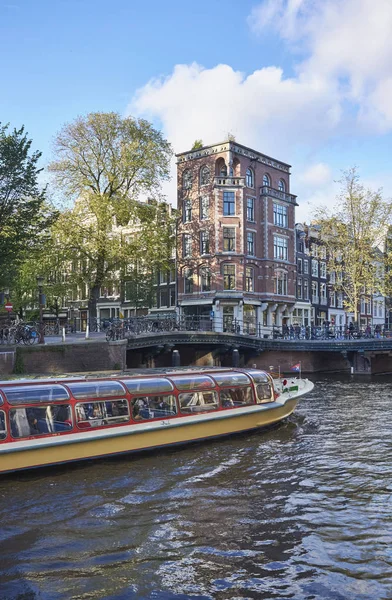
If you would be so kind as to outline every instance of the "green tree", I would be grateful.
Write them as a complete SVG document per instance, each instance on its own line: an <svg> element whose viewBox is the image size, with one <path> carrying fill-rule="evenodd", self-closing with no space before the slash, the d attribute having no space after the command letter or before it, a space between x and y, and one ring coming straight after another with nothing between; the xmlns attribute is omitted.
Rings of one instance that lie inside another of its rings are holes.
<svg viewBox="0 0 392 600"><path fill-rule="evenodd" d="M173 264L173 260L175 249L175 229L176 219L174 213L167 204L152 202L139 206L139 229L134 228L132 235L123 236L120 255L122 267L124 271L121 278L127 289L126 297L136 309L152 306L156 290L154 286L158 272L168 272Z"/></svg>
<svg viewBox="0 0 392 600"><path fill-rule="evenodd" d="M202 139L196 139L193 144L192 149L193 150L197 150L203 148L203 143Z"/></svg>
<svg viewBox="0 0 392 600"><path fill-rule="evenodd" d="M389 256L384 252L385 240L392 213L391 201L383 199L381 192L367 189L360 183L356 169L352 168L343 174L341 181L341 190L337 204L332 210L322 207L315 212L316 222L320 228L320 236L327 248L329 272L335 274L334 290L343 293L345 310L354 313L355 322L358 320L358 311L361 298L375 293L388 294L388 282L385 275L388 270Z"/></svg>
<svg viewBox="0 0 392 600"><path fill-rule="evenodd" d="M25 256L24 260L20 263L12 286L12 298L15 312L22 318L36 318L38 314L38 297L37 276L42 276L44 280L44 290L46 297L46 304L48 309L57 316L65 298L68 296L71 286L69 279L67 266L63 250L54 236L50 235L41 245L32 252Z"/></svg>
<svg viewBox="0 0 392 600"><path fill-rule="evenodd" d="M25 255L32 252L37 246L45 241L47 229L54 220L56 213L48 205L45 200L46 190L39 187L38 176L42 169L37 168L41 152L31 152L32 141L28 138L23 127L9 131L9 125L0 126L0 286L11 285L18 265Z"/></svg>
<svg viewBox="0 0 392 600"><path fill-rule="evenodd" d="M148 198L161 199L161 183L169 178L172 150L170 145L150 123L142 119L122 118L116 113L92 113L65 126L55 140L56 160L48 167L55 174L57 186L67 197L75 200L75 205L63 211L55 228L55 234L66 251L66 260L80 262L76 277L86 282L90 290L89 305L90 316L96 316L96 306L101 287L113 277L119 275L127 262L134 263L140 246L152 252L143 254L143 259L152 269L154 260L164 260L161 256L165 246L156 239L159 228L152 225L149 206L139 201ZM127 243L123 233L128 228L133 243Z"/></svg>

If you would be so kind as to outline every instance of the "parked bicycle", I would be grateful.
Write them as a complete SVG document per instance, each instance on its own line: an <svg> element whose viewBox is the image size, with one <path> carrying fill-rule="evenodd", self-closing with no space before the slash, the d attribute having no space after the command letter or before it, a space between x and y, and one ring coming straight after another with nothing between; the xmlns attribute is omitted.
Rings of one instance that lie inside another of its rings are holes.
<svg viewBox="0 0 392 600"><path fill-rule="evenodd" d="M26 345L31 345L38 342L39 336L38 328L35 324L31 324L23 323L21 320L19 323L9 326L11 327L3 328L0 333L0 343L7 344L18 344L23 343Z"/></svg>
<svg viewBox="0 0 392 600"><path fill-rule="evenodd" d="M124 332L123 323L119 322L115 322L117 323L113 323L107 328L106 333L106 340L108 341L112 341L119 340L124 338Z"/></svg>

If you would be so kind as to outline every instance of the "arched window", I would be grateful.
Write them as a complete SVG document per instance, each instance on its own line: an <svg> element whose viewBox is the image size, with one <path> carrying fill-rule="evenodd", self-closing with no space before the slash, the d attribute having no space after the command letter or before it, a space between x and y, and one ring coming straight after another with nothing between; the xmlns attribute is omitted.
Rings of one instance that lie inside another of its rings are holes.
<svg viewBox="0 0 392 600"><path fill-rule="evenodd" d="M183 189L190 189L192 186L192 175L190 170L188 169L183 172Z"/></svg>
<svg viewBox="0 0 392 600"><path fill-rule="evenodd" d="M227 167L225 162L223 158L221 157L216 160L215 167L215 172L216 176L223 177L227 177Z"/></svg>
<svg viewBox="0 0 392 600"><path fill-rule="evenodd" d="M250 188L253 188L254 186L254 177L253 170L250 168L248 168L246 172L246 186Z"/></svg>
<svg viewBox="0 0 392 600"><path fill-rule="evenodd" d="M207 267L201 267L200 272L200 283L201 291L203 292L207 292L211 291L211 272L209 268Z"/></svg>
<svg viewBox="0 0 392 600"><path fill-rule="evenodd" d="M200 172L200 185L206 185L209 183L210 179L210 169L205 165L201 167Z"/></svg>
<svg viewBox="0 0 392 600"><path fill-rule="evenodd" d="M241 168L240 162L238 158L234 158L232 165L232 171L233 169L232 175L236 177L239 177L240 175L240 166Z"/></svg>
<svg viewBox="0 0 392 600"><path fill-rule="evenodd" d="M263 179L263 186L267 186L270 187L270 178L268 174L264 174Z"/></svg>
<svg viewBox="0 0 392 600"><path fill-rule="evenodd" d="M278 185L278 187L279 191L284 192L285 192L286 187L285 184L284 180L280 179Z"/></svg>

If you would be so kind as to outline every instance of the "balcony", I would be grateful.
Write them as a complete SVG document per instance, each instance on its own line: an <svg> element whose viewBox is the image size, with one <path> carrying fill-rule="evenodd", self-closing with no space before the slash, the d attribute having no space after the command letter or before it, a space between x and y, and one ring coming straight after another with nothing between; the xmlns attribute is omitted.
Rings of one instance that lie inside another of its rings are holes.
<svg viewBox="0 0 392 600"><path fill-rule="evenodd" d="M216 176L218 177L214 177L214 186L236 187L244 187L245 185L245 177L223 176Z"/></svg>
<svg viewBox="0 0 392 600"><path fill-rule="evenodd" d="M268 186L262 186L260 189L260 196L268 196L276 199L281 200L297 205L296 200L296 196L285 192L280 191Z"/></svg>

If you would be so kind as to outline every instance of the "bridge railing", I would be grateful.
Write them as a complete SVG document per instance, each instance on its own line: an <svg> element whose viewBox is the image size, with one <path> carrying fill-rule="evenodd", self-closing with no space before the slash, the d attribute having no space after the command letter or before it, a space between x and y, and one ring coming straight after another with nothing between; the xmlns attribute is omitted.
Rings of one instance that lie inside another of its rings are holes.
<svg viewBox="0 0 392 600"><path fill-rule="evenodd" d="M143 335L168 332L193 331L220 332L238 335L249 335L264 339L287 340L326 340L379 339L392 337L392 332L379 326L368 327L364 329L343 326L325 325L319 327L294 325L288 326L266 326L251 319L242 320L222 317L211 319L206 316L156 317L148 316L125 319L118 319L109 324L106 330L106 336L108 340L123 339Z"/></svg>

